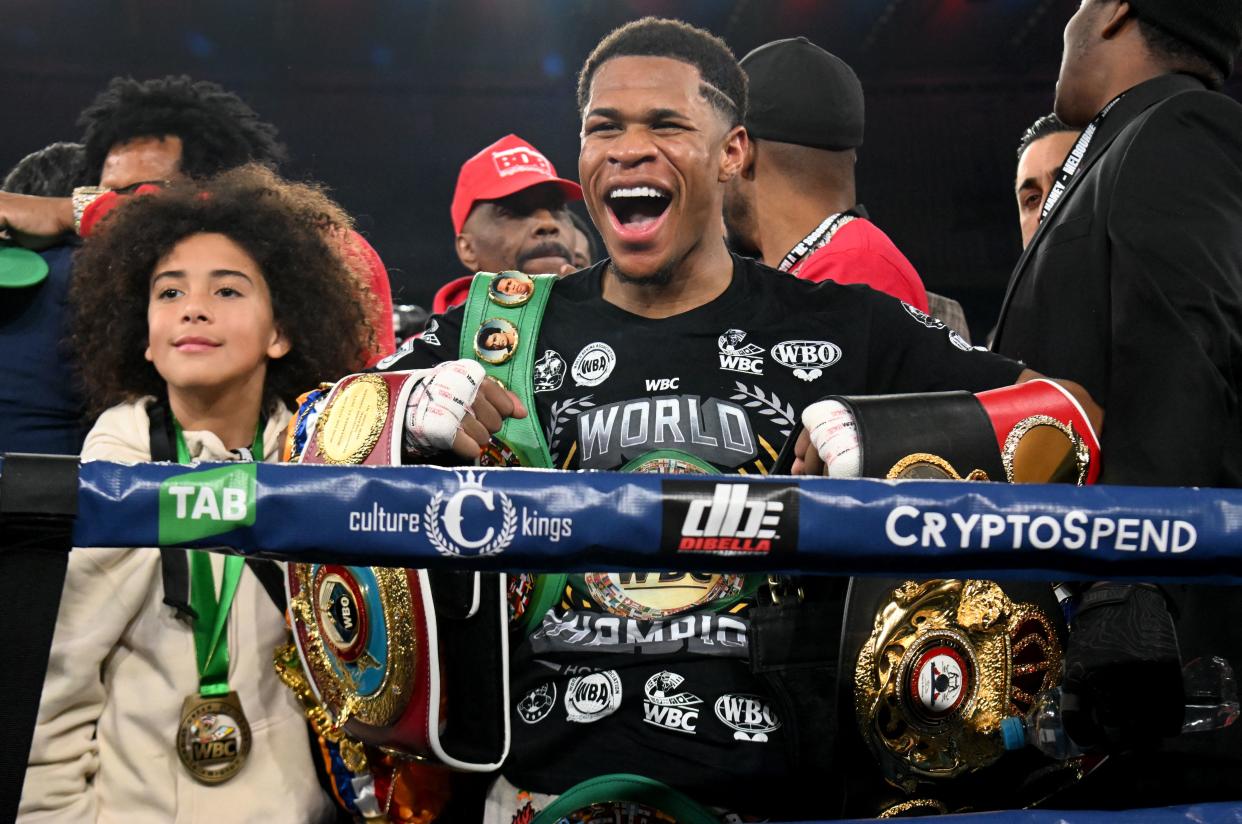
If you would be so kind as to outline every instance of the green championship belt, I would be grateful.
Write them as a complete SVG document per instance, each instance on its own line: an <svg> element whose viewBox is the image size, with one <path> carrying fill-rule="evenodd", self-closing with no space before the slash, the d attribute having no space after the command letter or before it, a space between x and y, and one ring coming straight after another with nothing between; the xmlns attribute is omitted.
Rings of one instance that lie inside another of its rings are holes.
<svg viewBox="0 0 1242 824"><path fill-rule="evenodd" d="M528 275L513 270L496 274L480 272L473 277L464 311L460 341L460 357L480 362L488 376L497 380L520 399L528 413L524 419L508 418L481 457L482 465L550 468L552 464L550 453L535 407L533 387L533 375L539 329L549 297L558 278L554 275Z"/></svg>
<svg viewBox="0 0 1242 824"><path fill-rule="evenodd" d="M495 378L520 399L529 413L525 419L508 418L480 457L481 465L552 468L550 452L536 411L534 395L534 366L538 350L537 341L543 315L557 277L508 271L497 274L479 273L474 276L465 306L460 341L460 357L479 361L488 376ZM538 627L544 614L566 596L568 585L587 594L606 609L634 617L660 618L703 607L719 612L754 594L759 580L738 575L691 575L678 587L661 587L661 574L625 576L618 573L552 574L512 577L511 585L523 591L510 594L523 605L518 619L521 630L528 634ZM686 452L664 449L645 454L621 468L621 472L644 472L717 474L714 466Z"/></svg>

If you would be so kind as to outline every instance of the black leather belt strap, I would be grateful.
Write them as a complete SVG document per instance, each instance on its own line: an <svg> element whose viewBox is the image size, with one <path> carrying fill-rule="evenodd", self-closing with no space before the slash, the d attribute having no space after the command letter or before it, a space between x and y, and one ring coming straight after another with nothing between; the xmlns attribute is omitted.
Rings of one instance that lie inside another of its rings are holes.
<svg viewBox="0 0 1242 824"><path fill-rule="evenodd" d="M816 576L798 579L798 596L782 596L779 603L756 604L748 613L750 624L751 669L767 686L785 730L786 748L798 775L791 777L795 782L812 777L817 781L829 781L836 773L835 764L838 712L838 685L841 638L848 579ZM833 792L829 797L838 798L841 794Z"/></svg>
<svg viewBox="0 0 1242 824"><path fill-rule="evenodd" d="M946 460L964 477L975 469L982 469L992 481L1005 480L1005 475L991 422L976 397L967 391L835 398L849 407L855 416L862 450L862 477L884 478L898 461L913 453L932 453Z"/></svg>

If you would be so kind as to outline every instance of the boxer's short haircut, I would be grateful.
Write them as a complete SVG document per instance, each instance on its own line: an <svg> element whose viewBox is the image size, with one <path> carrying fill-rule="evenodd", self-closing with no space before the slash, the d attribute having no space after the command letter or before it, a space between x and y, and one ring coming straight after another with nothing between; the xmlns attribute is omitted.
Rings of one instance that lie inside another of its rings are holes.
<svg viewBox="0 0 1242 824"><path fill-rule="evenodd" d="M585 111L594 74L608 59L627 56L666 57L692 65L698 70L703 81L701 88L703 95L725 118L731 127L743 123L747 102L747 80L734 55L724 41L707 31L678 20L646 17L615 29L600 42L585 61L578 79L577 100L580 113Z"/></svg>

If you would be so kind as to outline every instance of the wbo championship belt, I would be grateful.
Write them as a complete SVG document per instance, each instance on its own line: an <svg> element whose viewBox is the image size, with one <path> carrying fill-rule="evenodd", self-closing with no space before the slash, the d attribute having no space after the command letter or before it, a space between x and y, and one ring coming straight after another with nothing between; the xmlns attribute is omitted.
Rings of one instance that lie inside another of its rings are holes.
<svg viewBox="0 0 1242 824"><path fill-rule="evenodd" d="M286 579L290 617L299 658L314 696L326 711L334 728L357 740L402 755L430 758L461 770L490 771L501 765L509 749L507 632L508 618L504 575L291 562ZM290 428L303 442L299 462L341 465L400 465L401 429L408 397L423 375L419 371L349 375L333 387L316 419L307 411L312 404L306 401Z"/></svg>

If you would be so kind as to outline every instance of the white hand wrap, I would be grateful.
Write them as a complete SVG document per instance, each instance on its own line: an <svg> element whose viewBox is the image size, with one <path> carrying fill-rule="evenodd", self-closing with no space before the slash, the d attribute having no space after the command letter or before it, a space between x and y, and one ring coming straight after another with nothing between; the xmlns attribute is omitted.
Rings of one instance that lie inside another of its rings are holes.
<svg viewBox="0 0 1242 824"><path fill-rule="evenodd" d="M808 432L813 446L825 465L826 476L832 478L859 478L861 473L861 450L854 416L848 408L837 400L823 400L809 406L802 412L802 421Z"/></svg>
<svg viewBox="0 0 1242 824"><path fill-rule="evenodd" d="M411 393L406 412L404 440L406 451L414 456L422 456L451 451L456 434L465 415L472 405L486 374L482 365L472 360L457 360L442 363L433 368Z"/></svg>

